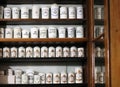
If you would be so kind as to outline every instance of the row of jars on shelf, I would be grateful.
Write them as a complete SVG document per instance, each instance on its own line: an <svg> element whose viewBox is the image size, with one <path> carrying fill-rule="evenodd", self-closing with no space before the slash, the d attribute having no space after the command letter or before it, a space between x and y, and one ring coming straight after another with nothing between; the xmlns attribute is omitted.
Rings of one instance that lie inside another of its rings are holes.
<svg viewBox="0 0 120 87"><path fill-rule="evenodd" d="M41 58L46 57L84 57L84 49L83 47L79 47L71 46L70 48L66 46L64 47L59 46L55 47L52 46L48 47L44 46L40 48L41 47L37 46L35 47L25 47L27 48L23 47L18 47L20 48L12 47L13 48L5 47L0 49L1 51L0 50L1 54L0 52L1 55L0 55L2 58L2 54L4 58L8 57L6 58L11 57L15 58L17 57L21 58L22 57L29 57L27 58L32 57L36 57L34 58L43 57ZM2 51L3 49L3 53Z"/></svg>
<svg viewBox="0 0 120 87"><path fill-rule="evenodd" d="M83 11L83 7L82 5L76 6L69 5L71 6L64 5L62 6L55 4L50 5L52 6L42 6L41 4L39 5L32 5L32 11L30 14L30 8L26 7L27 6L22 6L21 4L21 8L19 8L20 6L16 7L18 6L14 7L5 7L5 8L2 6L0 6L0 11L1 15L0 13L0 18L8 19L12 18L13 19L17 19L21 18L22 19L26 19L30 18L37 19L41 18L42 19L50 19L48 18L55 19L60 19L58 18L63 19L68 19L66 18L71 19L83 19L83 14L84 16Z"/></svg>
<svg viewBox="0 0 120 87"><path fill-rule="evenodd" d="M47 27L33 27L30 29L23 29L19 27L9 28L7 28L3 29L5 28L0 28L0 38L83 38L84 36L84 30L83 26L73 26L65 27L63 26L59 27L49 26Z"/></svg>
<svg viewBox="0 0 120 87"><path fill-rule="evenodd" d="M30 69L25 71L20 70L22 69L11 70L13 69L8 69L8 75L4 75L4 71L0 71L1 73L0 77L1 76L7 76L8 78L8 84L65 84L70 83L68 84L79 83L83 83L83 73L82 66L78 67L76 67L74 72L55 72L57 73L47 72L49 73L36 72ZM14 75L13 73L14 70Z"/></svg>
<svg viewBox="0 0 120 87"><path fill-rule="evenodd" d="M95 26L94 29L94 36L95 38L104 33L104 26Z"/></svg>
<svg viewBox="0 0 120 87"><path fill-rule="evenodd" d="M99 57L97 58L101 57L105 57L105 48L104 48L97 46L95 49L95 57Z"/></svg>

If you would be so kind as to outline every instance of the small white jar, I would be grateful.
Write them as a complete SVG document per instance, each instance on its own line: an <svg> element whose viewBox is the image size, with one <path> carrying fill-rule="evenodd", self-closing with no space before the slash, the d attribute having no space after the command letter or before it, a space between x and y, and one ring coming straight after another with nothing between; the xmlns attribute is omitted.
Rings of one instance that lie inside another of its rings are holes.
<svg viewBox="0 0 120 87"><path fill-rule="evenodd" d="M96 56L97 57L101 57L101 48L100 47L96 47L95 51L96 50L95 52Z"/></svg>
<svg viewBox="0 0 120 87"><path fill-rule="evenodd" d="M55 48L51 46L50 48L49 46L49 57L55 57Z"/></svg>
<svg viewBox="0 0 120 87"><path fill-rule="evenodd" d="M94 8L95 10L95 19L102 19L102 8L100 7L96 7Z"/></svg>
<svg viewBox="0 0 120 87"><path fill-rule="evenodd" d="M83 72L82 67L77 67L79 68L75 68L76 79L76 83L83 83L83 77L82 76Z"/></svg>
<svg viewBox="0 0 120 87"><path fill-rule="evenodd" d="M61 38L66 38L66 31L65 27L58 27L58 37Z"/></svg>
<svg viewBox="0 0 120 87"><path fill-rule="evenodd" d="M83 38L84 37L84 33L83 26L79 26L77 27L76 28L76 38Z"/></svg>
<svg viewBox="0 0 120 87"><path fill-rule="evenodd" d="M77 19L83 19L84 15L83 17L84 13L83 15L83 6L82 5L77 7L76 6L77 12Z"/></svg>
<svg viewBox="0 0 120 87"><path fill-rule="evenodd" d="M47 7L41 7L42 17L42 19L49 19L49 7L45 6Z"/></svg>
<svg viewBox="0 0 120 87"><path fill-rule="evenodd" d="M56 57L62 57L63 54L62 47L58 46L57 48L56 46Z"/></svg>
<svg viewBox="0 0 120 87"><path fill-rule="evenodd" d="M62 7L64 6L60 7L60 19L67 19L67 15L68 15L67 11L67 7Z"/></svg>
<svg viewBox="0 0 120 87"><path fill-rule="evenodd" d="M10 19L11 17L11 8L7 7L5 7L4 10L4 19Z"/></svg>
<svg viewBox="0 0 120 87"><path fill-rule="evenodd" d="M67 28L68 38L75 38L75 27L69 27Z"/></svg>
<svg viewBox="0 0 120 87"><path fill-rule="evenodd" d="M74 46L73 45L70 49L70 53L71 57L77 57L77 48Z"/></svg>
<svg viewBox="0 0 120 87"><path fill-rule="evenodd" d="M71 83L69 84L74 83L75 83L75 74L73 72L69 72L71 73L68 73L68 83Z"/></svg>
<svg viewBox="0 0 120 87"><path fill-rule="evenodd" d="M53 77L52 73L46 73L46 84L52 84L53 82Z"/></svg>
<svg viewBox="0 0 120 87"><path fill-rule="evenodd" d="M4 19L3 18L4 7L2 6L0 6L0 19Z"/></svg>
<svg viewBox="0 0 120 87"><path fill-rule="evenodd" d="M51 19L58 19L59 17L59 6L57 4L53 4L52 6L51 4Z"/></svg>
<svg viewBox="0 0 120 87"><path fill-rule="evenodd" d="M22 37L21 33L22 35L22 29L19 27L15 27L14 30L14 38L21 38Z"/></svg>
<svg viewBox="0 0 120 87"><path fill-rule="evenodd" d="M48 37L51 38L57 38L57 31L56 27L49 27L48 30Z"/></svg>
<svg viewBox="0 0 120 87"><path fill-rule="evenodd" d="M40 56L40 47L37 46L33 48L33 51L34 55L33 55L36 59L36 57L39 58Z"/></svg>
<svg viewBox="0 0 120 87"><path fill-rule="evenodd" d="M26 74L28 75L28 84L34 84L34 71L32 70L26 70Z"/></svg>
<svg viewBox="0 0 120 87"><path fill-rule="evenodd" d="M41 57L48 57L48 48L44 46L42 47L41 48Z"/></svg>
<svg viewBox="0 0 120 87"><path fill-rule="evenodd" d="M4 28L0 28L0 38L4 38L4 37L5 32L4 34L5 30Z"/></svg>
<svg viewBox="0 0 120 87"><path fill-rule="evenodd" d="M4 47L3 50L3 57L6 57L4 58L9 57L10 57L10 49L8 47Z"/></svg>
<svg viewBox="0 0 120 87"><path fill-rule="evenodd" d="M21 7L21 19L28 19L29 17L29 9L26 7Z"/></svg>
<svg viewBox="0 0 120 87"><path fill-rule="evenodd" d="M78 48L78 57L84 57L84 49L85 48L82 47Z"/></svg>
<svg viewBox="0 0 120 87"><path fill-rule="evenodd" d="M53 76L53 84L60 84L60 73L54 73Z"/></svg>
<svg viewBox="0 0 120 87"><path fill-rule="evenodd" d="M104 72L99 72L98 77L99 84L100 83L102 84L105 83L105 81Z"/></svg>
<svg viewBox="0 0 120 87"><path fill-rule="evenodd" d="M25 72L23 75L22 73L22 84L28 84L28 76Z"/></svg>
<svg viewBox="0 0 120 87"><path fill-rule="evenodd" d="M6 28L5 31L5 38L13 38L13 30L10 28Z"/></svg>
<svg viewBox="0 0 120 87"><path fill-rule="evenodd" d="M46 77L45 73L39 73L40 79L41 83L40 81L41 84L45 84L46 80Z"/></svg>
<svg viewBox="0 0 120 87"><path fill-rule="evenodd" d="M31 38L38 38L38 28L37 27L33 27L32 29L31 27Z"/></svg>
<svg viewBox="0 0 120 87"><path fill-rule="evenodd" d="M32 18L35 19L39 19L40 15L40 10L39 6L33 5L32 8Z"/></svg>
<svg viewBox="0 0 120 87"><path fill-rule="evenodd" d="M70 57L70 51L68 47L64 47L63 50L63 57Z"/></svg>
<svg viewBox="0 0 120 87"><path fill-rule="evenodd" d="M40 76L38 75L34 75L34 84L40 84Z"/></svg>
<svg viewBox="0 0 120 87"><path fill-rule="evenodd" d="M76 12L75 7L68 7L69 15L69 19L75 19L76 17Z"/></svg>
<svg viewBox="0 0 120 87"><path fill-rule="evenodd" d="M47 38L47 28L45 27L40 27L39 30L39 38Z"/></svg>
<svg viewBox="0 0 120 87"><path fill-rule="evenodd" d="M68 81L67 77L68 79L68 77L66 72L61 72L61 84L66 84Z"/></svg>
<svg viewBox="0 0 120 87"><path fill-rule="evenodd" d="M30 31L27 29L23 29L22 32L22 38L29 38L30 36L29 35Z"/></svg>
<svg viewBox="0 0 120 87"><path fill-rule="evenodd" d="M8 76L12 76L13 74L13 70L12 69L8 69Z"/></svg>
<svg viewBox="0 0 120 87"><path fill-rule="evenodd" d="M28 58L33 57L33 51L32 47L27 47L26 50L26 57Z"/></svg>
<svg viewBox="0 0 120 87"><path fill-rule="evenodd" d="M15 19L19 19L20 9L17 7L13 7L12 10L12 18Z"/></svg>
<svg viewBox="0 0 120 87"><path fill-rule="evenodd" d="M18 52L16 47L12 47L11 50L11 57L16 58L18 56Z"/></svg>
<svg viewBox="0 0 120 87"><path fill-rule="evenodd" d="M23 47L19 47L18 50L18 57L21 58L23 57L24 59L25 55L25 48Z"/></svg>

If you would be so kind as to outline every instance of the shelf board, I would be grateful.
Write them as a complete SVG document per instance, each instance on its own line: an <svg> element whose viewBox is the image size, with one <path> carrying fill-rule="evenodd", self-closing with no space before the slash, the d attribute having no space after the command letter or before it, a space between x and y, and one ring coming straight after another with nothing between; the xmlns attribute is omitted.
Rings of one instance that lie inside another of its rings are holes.
<svg viewBox="0 0 120 87"><path fill-rule="evenodd" d="M89 40L86 38L43 38L31 39L32 38L27 39L21 38L22 39L17 38L19 39L13 38L14 39L6 38L4 39L0 39L0 42L86 42Z"/></svg>
<svg viewBox="0 0 120 87"><path fill-rule="evenodd" d="M104 37L104 33L103 33L97 37L93 39L93 42L100 41L102 36L103 37ZM104 40L104 39L103 38L103 40Z"/></svg>
<svg viewBox="0 0 120 87"><path fill-rule="evenodd" d="M95 19L95 25L104 25L104 19Z"/></svg>
<svg viewBox="0 0 120 87"><path fill-rule="evenodd" d="M8 65L6 64L11 65L23 65L21 64L28 65L47 65L45 64L50 65L84 65L86 63L87 59L85 57L79 58L78 57L74 58L75 57L71 58L62 58L64 57L60 58L59 57L57 58L50 58L46 57L48 58L0 58L0 65L5 65L3 64Z"/></svg>
<svg viewBox="0 0 120 87"><path fill-rule="evenodd" d="M95 87L105 87L105 84L97 84L99 83L95 84Z"/></svg>
<svg viewBox="0 0 120 87"><path fill-rule="evenodd" d="M95 60L95 65L98 66L104 66L105 64L105 58L103 57L96 57Z"/></svg>
<svg viewBox="0 0 120 87"><path fill-rule="evenodd" d="M66 25L72 25L85 24L83 23L87 20L85 19L0 19L0 24L3 25L7 24L8 25L14 25L12 24L17 25L41 25L39 24L44 25L58 25L59 24L64 25L68 24Z"/></svg>

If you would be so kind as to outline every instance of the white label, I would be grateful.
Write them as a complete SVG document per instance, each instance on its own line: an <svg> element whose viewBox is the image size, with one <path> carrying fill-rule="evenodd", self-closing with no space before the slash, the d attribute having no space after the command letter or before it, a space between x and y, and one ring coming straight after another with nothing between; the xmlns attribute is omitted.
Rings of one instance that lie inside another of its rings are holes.
<svg viewBox="0 0 120 87"><path fill-rule="evenodd" d="M60 46L56 47L56 57L62 57L62 52L63 54L62 50L62 47L58 47Z"/></svg>
<svg viewBox="0 0 120 87"><path fill-rule="evenodd" d="M68 83L75 83L75 77L74 73L69 73L68 76Z"/></svg>
<svg viewBox="0 0 120 87"><path fill-rule="evenodd" d="M60 82L60 74L59 73L55 73L53 76L53 83L55 84L59 84Z"/></svg>
<svg viewBox="0 0 120 87"><path fill-rule="evenodd" d="M68 47L64 47L63 50L63 57L69 57L69 48Z"/></svg>
<svg viewBox="0 0 120 87"><path fill-rule="evenodd" d="M70 52L71 56L72 57L77 57L77 48L75 47L71 47L70 50L71 54Z"/></svg>
<svg viewBox="0 0 120 87"><path fill-rule="evenodd" d="M84 48L78 48L78 57L84 57Z"/></svg>
<svg viewBox="0 0 120 87"><path fill-rule="evenodd" d="M63 84L67 83L68 79L67 81L67 73L61 73L61 84Z"/></svg>
<svg viewBox="0 0 120 87"><path fill-rule="evenodd" d="M51 73L47 73L46 76L46 84L52 84L52 80L53 78Z"/></svg>
<svg viewBox="0 0 120 87"><path fill-rule="evenodd" d="M49 57L55 57L55 48L53 47L49 47Z"/></svg>

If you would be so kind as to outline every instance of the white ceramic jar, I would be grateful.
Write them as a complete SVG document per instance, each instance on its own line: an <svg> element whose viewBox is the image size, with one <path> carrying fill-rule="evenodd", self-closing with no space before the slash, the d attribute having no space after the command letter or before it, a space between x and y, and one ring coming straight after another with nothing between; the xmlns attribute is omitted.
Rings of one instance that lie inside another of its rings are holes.
<svg viewBox="0 0 120 87"><path fill-rule="evenodd" d="M67 11L67 7L62 6L61 8L60 6L60 19L67 19L68 14Z"/></svg>
<svg viewBox="0 0 120 87"><path fill-rule="evenodd" d="M102 19L102 8L100 7L96 7L94 8L95 10L95 19Z"/></svg>
<svg viewBox="0 0 120 87"><path fill-rule="evenodd" d="M18 69L16 70L14 70L16 79L15 78L16 84L21 84L22 80L22 70Z"/></svg>
<svg viewBox="0 0 120 87"><path fill-rule="evenodd" d="M73 57L77 57L77 47L73 46L70 48L70 56Z"/></svg>
<svg viewBox="0 0 120 87"><path fill-rule="evenodd" d="M57 38L57 31L56 27L52 27L52 26L48 28L48 37L51 38Z"/></svg>
<svg viewBox="0 0 120 87"><path fill-rule="evenodd" d="M79 26L77 27L76 28L76 38L83 38L84 37L84 33L83 26Z"/></svg>
<svg viewBox="0 0 120 87"><path fill-rule="evenodd" d="M64 47L63 50L63 57L70 57L70 49L68 47Z"/></svg>
<svg viewBox="0 0 120 87"><path fill-rule="evenodd" d="M11 17L11 8L7 7L5 7L4 10L4 19L10 19Z"/></svg>
<svg viewBox="0 0 120 87"><path fill-rule="evenodd" d="M26 7L21 7L21 19L28 19L29 17L29 9Z"/></svg>
<svg viewBox="0 0 120 87"><path fill-rule="evenodd" d="M42 18L43 19L49 19L49 7L45 6L43 7L41 7L41 11L42 15L41 14Z"/></svg>
<svg viewBox="0 0 120 87"><path fill-rule="evenodd" d="M17 7L13 7L12 10L12 18L15 19L19 19L20 15L20 9Z"/></svg>
<svg viewBox="0 0 120 87"><path fill-rule="evenodd" d="M95 52L96 56L97 57L101 57L101 48L100 47L96 47L95 51L96 50Z"/></svg>
<svg viewBox="0 0 120 87"><path fill-rule="evenodd" d="M22 29L19 27L15 27L14 30L14 38L21 38L22 36Z"/></svg>
<svg viewBox="0 0 120 87"><path fill-rule="evenodd" d="M53 77L52 73L46 73L46 84L52 84L53 82Z"/></svg>
<svg viewBox="0 0 120 87"><path fill-rule="evenodd" d="M57 46L56 49L56 57L62 57L63 55L63 51L61 46Z"/></svg>
<svg viewBox="0 0 120 87"><path fill-rule="evenodd" d="M51 4L51 19L58 19L59 17L59 6L57 4L53 4L52 6Z"/></svg>
<svg viewBox="0 0 120 87"><path fill-rule="evenodd" d="M35 55L32 55L36 58L39 58L40 56L40 47L37 46L33 48L33 54Z"/></svg>
<svg viewBox="0 0 120 87"><path fill-rule="evenodd" d="M42 58L47 57L48 57L48 48L44 46L42 47L41 48L41 56Z"/></svg>
<svg viewBox="0 0 120 87"><path fill-rule="evenodd" d="M4 37L5 32L4 34L5 30L4 28L0 28L0 38L4 38Z"/></svg>
<svg viewBox="0 0 120 87"><path fill-rule="evenodd" d="M34 84L40 84L40 76L38 75L34 75Z"/></svg>
<svg viewBox="0 0 120 87"><path fill-rule="evenodd" d="M105 81L104 72L99 72L98 77L99 84L100 83L102 84L105 83Z"/></svg>
<svg viewBox="0 0 120 87"><path fill-rule="evenodd" d="M22 73L22 84L28 84L28 76L25 72L23 75Z"/></svg>
<svg viewBox="0 0 120 87"><path fill-rule="evenodd" d="M33 57L33 51L32 47L27 47L26 50L26 57L29 58Z"/></svg>
<svg viewBox="0 0 120 87"><path fill-rule="evenodd" d="M83 19L84 15L83 17L84 13L83 15L83 6L81 5L82 6L78 6L76 7L77 13L77 19Z"/></svg>
<svg viewBox="0 0 120 87"><path fill-rule="evenodd" d="M28 75L28 84L34 84L34 71L29 69L30 70L26 70L26 74Z"/></svg>
<svg viewBox="0 0 120 87"><path fill-rule="evenodd" d="M51 46L50 48L49 46L49 57L55 57L55 48Z"/></svg>
<svg viewBox="0 0 120 87"><path fill-rule="evenodd" d="M45 73L39 73L40 79L41 83L40 81L41 84L45 84L46 80L46 77Z"/></svg>
<svg viewBox="0 0 120 87"><path fill-rule="evenodd" d="M84 48L83 47L79 47L78 50L78 57L84 57Z"/></svg>
<svg viewBox="0 0 120 87"><path fill-rule="evenodd" d="M68 7L69 15L69 19L75 19L76 17L76 12L75 7Z"/></svg>
<svg viewBox="0 0 120 87"><path fill-rule="evenodd" d="M13 38L13 30L10 28L6 28L5 31L5 38Z"/></svg>
<svg viewBox="0 0 120 87"><path fill-rule="evenodd" d="M60 84L60 73L54 73L53 76L53 84Z"/></svg>
<svg viewBox="0 0 120 87"><path fill-rule="evenodd" d="M22 32L22 38L30 38L30 34L29 36L30 32L28 29L23 29Z"/></svg>
<svg viewBox="0 0 120 87"><path fill-rule="evenodd" d="M73 72L69 72L71 73L68 73L68 83L72 84L75 83L75 74Z"/></svg>
<svg viewBox="0 0 120 87"><path fill-rule="evenodd" d="M25 48L23 47L19 47L18 50L18 57L20 58L24 57L23 58L26 56L25 53Z"/></svg>
<svg viewBox="0 0 120 87"><path fill-rule="evenodd" d="M76 79L76 83L83 83L83 77L82 76L83 72L82 67L77 67L79 68L75 68Z"/></svg>
<svg viewBox="0 0 120 87"><path fill-rule="evenodd" d="M58 27L58 37L61 38L66 38L66 28L64 27Z"/></svg>
<svg viewBox="0 0 120 87"><path fill-rule="evenodd" d="M31 27L31 38L38 38L38 28L37 27L33 27L32 29Z"/></svg>
<svg viewBox="0 0 120 87"><path fill-rule="evenodd" d="M68 77L66 72L61 72L61 84L66 84L68 81Z"/></svg>
<svg viewBox="0 0 120 87"><path fill-rule="evenodd" d="M45 27L40 27L39 30L39 38L47 38L47 28Z"/></svg>
<svg viewBox="0 0 120 87"><path fill-rule="evenodd" d="M12 47L11 50L11 57L16 58L18 56L18 52L16 47Z"/></svg>
<svg viewBox="0 0 120 87"><path fill-rule="evenodd" d="M4 47L3 50L3 57L6 57L4 58L9 57L10 57L10 49L8 47Z"/></svg>
<svg viewBox="0 0 120 87"><path fill-rule="evenodd" d="M67 27L67 32L68 38L75 38L75 27Z"/></svg>
<svg viewBox="0 0 120 87"><path fill-rule="evenodd" d="M12 76L13 74L13 70L12 69L8 69L8 76Z"/></svg>
<svg viewBox="0 0 120 87"><path fill-rule="evenodd" d="M40 10L39 6L35 5L33 5L32 8L32 18L35 19L39 19L40 15Z"/></svg>

